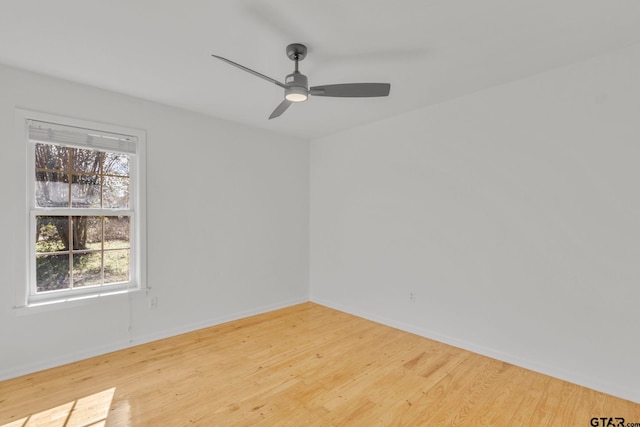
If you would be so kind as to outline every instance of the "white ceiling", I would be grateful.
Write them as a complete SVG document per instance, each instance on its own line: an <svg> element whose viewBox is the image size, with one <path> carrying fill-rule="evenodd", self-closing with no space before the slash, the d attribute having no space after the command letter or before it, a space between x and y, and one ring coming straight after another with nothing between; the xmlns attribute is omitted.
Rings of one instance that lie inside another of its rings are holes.
<svg viewBox="0 0 640 427"><path fill-rule="evenodd" d="M274 131L307 138L317 137L527 76L640 42L640 1L636 0L309 0L102 0L1 0L0 5L0 63L107 89ZM300 41L309 47L308 57L299 66L312 85L352 82L391 82L391 94L389 98L347 99L317 97L291 108L277 120L266 119L283 98L283 89L210 57L213 52L281 81L294 67L285 54L286 44Z"/></svg>

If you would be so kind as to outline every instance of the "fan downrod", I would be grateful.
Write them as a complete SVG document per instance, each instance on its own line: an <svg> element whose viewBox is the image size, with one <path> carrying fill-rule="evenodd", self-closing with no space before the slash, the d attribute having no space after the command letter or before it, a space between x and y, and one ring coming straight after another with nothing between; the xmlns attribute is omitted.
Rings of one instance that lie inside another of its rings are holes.
<svg viewBox="0 0 640 427"><path fill-rule="evenodd" d="M307 48L304 44L294 43L288 45L286 49L286 53L289 58L293 61L299 61L303 60L306 56L307 52Z"/></svg>

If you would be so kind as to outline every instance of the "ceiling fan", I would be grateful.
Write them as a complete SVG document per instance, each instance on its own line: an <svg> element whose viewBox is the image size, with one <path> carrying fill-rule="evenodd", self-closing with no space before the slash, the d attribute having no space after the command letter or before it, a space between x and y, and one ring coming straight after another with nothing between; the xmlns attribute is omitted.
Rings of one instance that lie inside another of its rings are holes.
<svg viewBox="0 0 640 427"><path fill-rule="evenodd" d="M294 72L286 76L285 83L283 83L223 57L216 55L212 56L238 68L272 83L284 89L284 95L285 99L279 104L269 117L271 119L278 117L287 110L292 103L306 101L310 95L315 96L340 97L377 97L388 96L390 91L390 83L353 83L326 85L309 87L307 77L298 71L298 63L306 57L307 52L307 48L304 44L295 43L287 46L286 51L287 56L296 63Z"/></svg>

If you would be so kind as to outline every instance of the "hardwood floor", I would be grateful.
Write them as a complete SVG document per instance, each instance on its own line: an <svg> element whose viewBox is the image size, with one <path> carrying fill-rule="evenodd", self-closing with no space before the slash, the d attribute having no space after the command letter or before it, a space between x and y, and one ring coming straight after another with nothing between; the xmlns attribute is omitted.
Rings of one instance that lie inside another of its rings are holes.
<svg viewBox="0 0 640 427"><path fill-rule="evenodd" d="M600 393L311 303L295 306L143 345L0 383L0 427L35 426L369 426L591 426L592 417L624 417L626 423L640 423L640 405Z"/></svg>

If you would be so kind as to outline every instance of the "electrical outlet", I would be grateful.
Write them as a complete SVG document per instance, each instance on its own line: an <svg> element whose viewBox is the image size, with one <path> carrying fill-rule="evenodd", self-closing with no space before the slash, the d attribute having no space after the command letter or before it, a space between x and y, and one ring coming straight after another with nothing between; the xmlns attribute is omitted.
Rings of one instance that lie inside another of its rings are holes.
<svg viewBox="0 0 640 427"><path fill-rule="evenodd" d="M413 291L409 291L409 301L411 302L415 302L416 300L416 296L415 291L411 290Z"/></svg>
<svg viewBox="0 0 640 427"><path fill-rule="evenodd" d="M148 298L148 308L152 310L154 310L158 308L158 298L157 296L153 296Z"/></svg>

